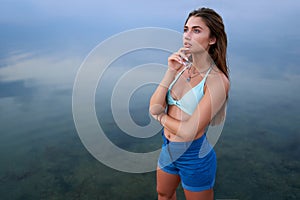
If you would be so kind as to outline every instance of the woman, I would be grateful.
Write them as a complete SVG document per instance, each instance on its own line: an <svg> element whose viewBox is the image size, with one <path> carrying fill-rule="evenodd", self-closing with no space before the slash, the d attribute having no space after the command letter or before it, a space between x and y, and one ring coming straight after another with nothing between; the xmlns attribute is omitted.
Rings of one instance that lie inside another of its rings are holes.
<svg viewBox="0 0 300 200"><path fill-rule="evenodd" d="M197 199L210 200L214 199L213 188L216 171L216 159L215 152L209 144L206 138L206 134L208 126L213 124L217 124L223 121L225 117L225 106L230 85L226 58L227 39L222 19L214 10L207 8L201 8L190 13L184 25L183 42L183 47L173 54L168 59L168 68L160 84L152 96L150 102L150 114L164 126L162 137L164 142L158 162L157 177L157 185L158 199L176 199L176 189L180 182L181 182L187 200Z"/></svg>

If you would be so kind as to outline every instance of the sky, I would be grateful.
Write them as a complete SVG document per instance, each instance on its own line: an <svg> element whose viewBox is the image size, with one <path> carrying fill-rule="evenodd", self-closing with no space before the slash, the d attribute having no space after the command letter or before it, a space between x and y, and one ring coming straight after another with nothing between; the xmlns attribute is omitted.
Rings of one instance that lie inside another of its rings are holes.
<svg viewBox="0 0 300 200"><path fill-rule="evenodd" d="M158 0L148 1L133 0L129 1L99 1L93 0L81 1L62 0L58 1L46 0L42 1L34 0L2 0L0 4L0 82L19 81L14 87L22 82L24 87L29 87L35 84L54 85L64 86L68 88L72 87L76 73L82 61L95 46L114 35L131 29L147 27L156 27L165 28L181 32L185 20L189 12L200 7L209 7L215 9L223 18L228 38L228 61L234 81L244 81L243 73L255 78L282 79L286 78L298 80L300 72L299 66L300 60L299 50L300 38L299 14L300 2L295 0L279 1L281 0L251 1L228 0L224 1L210 0L193 0L176 2L169 0L162 1Z"/></svg>
<svg viewBox="0 0 300 200"><path fill-rule="evenodd" d="M197 0L183 1L176 2L168 0L164 1L154 0L150 2L134 0L128 1L113 0L109 1L99 1L93 0L81 1L72 1L68 0L56 1L44 0L46 1L30 0L2 0L0 8L0 23L1 27L0 40L4 49L0 52L11 51L17 48L28 48L29 45L36 47L49 46L60 44L64 42L67 47L79 45L82 46L82 42L88 42L92 45L110 36L129 29L144 27L158 27L169 28L181 31L186 17L191 10L201 7L211 7L221 14L224 20L229 40L229 47L239 47L237 43L242 43L246 45L250 45L254 43L267 46L271 45L275 48L291 46L290 42L299 42L299 28L297 20L299 16L298 11L300 7L299 1L293 0L282 1L278 0L257 1L259 0L243 2L236 0L228 0L224 1L210 0L201 1Z"/></svg>

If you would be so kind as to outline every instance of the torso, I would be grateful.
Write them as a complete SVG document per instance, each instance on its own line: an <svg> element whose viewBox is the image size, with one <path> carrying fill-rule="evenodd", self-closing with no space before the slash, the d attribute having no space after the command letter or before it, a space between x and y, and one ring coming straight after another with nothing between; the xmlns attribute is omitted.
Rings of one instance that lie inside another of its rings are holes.
<svg viewBox="0 0 300 200"><path fill-rule="evenodd" d="M202 81L202 80L205 75L205 73L203 73L191 79L190 83L186 81L188 74L187 69L179 78L172 88L172 89L171 93L175 100L176 99L180 99L190 90ZM176 106L174 105L169 105L168 108L168 115L172 117L177 120L184 121L190 118L190 115L186 113ZM171 141L176 142L185 142L182 138L178 137L175 133L170 132L168 129L164 129L164 133L166 138ZM204 130L200 130L196 135L195 140L203 135ZM205 87L204 90L205 92Z"/></svg>

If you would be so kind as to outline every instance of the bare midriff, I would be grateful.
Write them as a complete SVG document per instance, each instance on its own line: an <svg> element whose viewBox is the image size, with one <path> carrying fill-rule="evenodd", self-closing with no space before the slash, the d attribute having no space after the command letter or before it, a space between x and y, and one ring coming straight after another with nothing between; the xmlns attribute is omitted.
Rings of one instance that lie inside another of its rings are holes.
<svg viewBox="0 0 300 200"><path fill-rule="evenodd" d="M178 120L183 121L188 120L190 117L190 115L189 115L181 110L181 109L174 105L172 105L168 107L168 115L173 118ZM176 133L172 133L172 132L165 128L164 129L164 133L166 138L171 141L174 142L188 142L181 137L177 136L176 137ZM194 140L202 136L204 130L202 130L198 132L195 137Z"/></svg>

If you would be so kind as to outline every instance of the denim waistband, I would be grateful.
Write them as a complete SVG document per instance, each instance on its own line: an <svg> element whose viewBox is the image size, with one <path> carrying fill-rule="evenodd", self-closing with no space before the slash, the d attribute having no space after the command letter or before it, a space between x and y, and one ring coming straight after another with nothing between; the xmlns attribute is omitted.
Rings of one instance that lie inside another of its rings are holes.
<svg viewBox="0 0 300 200"><path fill-rule="evenodd" d="M177 151L182 152L186 151L191 152L195 151L199 153L199 157L203 157L207 155L213 148L208 141L206 136L206 132L199 138L196 139L192 141L184 142L175 142L168 140L165 136L163 131L162 133L163 143L163 147L166 146L168 147L169 151Z"/></svg>

